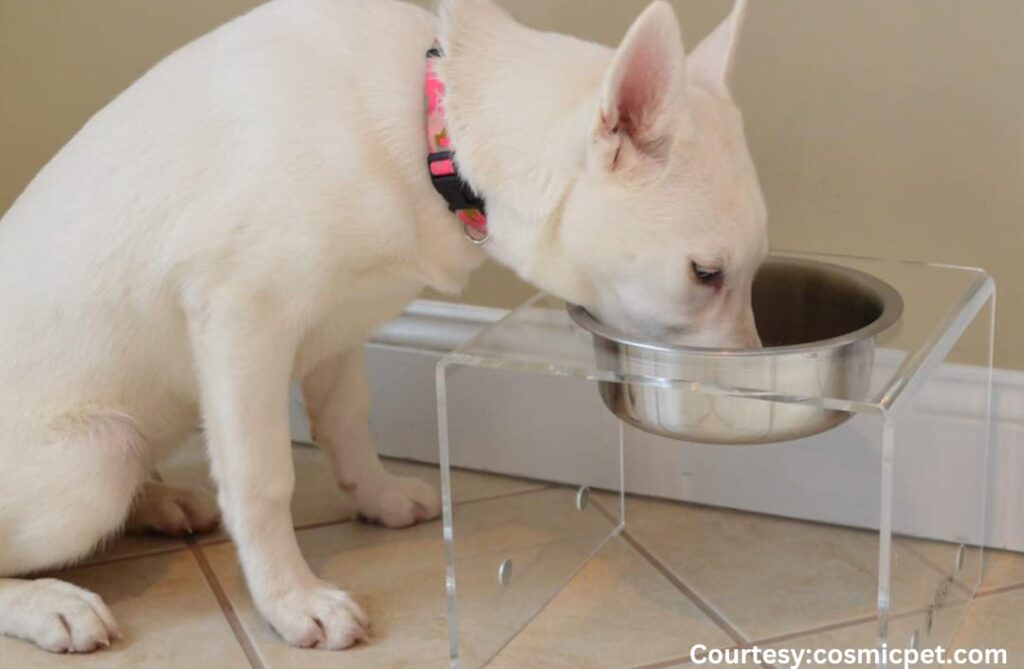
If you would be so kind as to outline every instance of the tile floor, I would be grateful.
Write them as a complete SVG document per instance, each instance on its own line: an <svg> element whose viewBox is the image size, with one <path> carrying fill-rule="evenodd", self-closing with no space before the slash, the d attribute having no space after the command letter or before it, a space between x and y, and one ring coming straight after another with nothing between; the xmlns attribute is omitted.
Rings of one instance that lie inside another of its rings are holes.
<svg viewBox="0 0 1024 669"><path fill-rule="evenodd" d="M696 642L720 649L754 643L764 646L801 648L869 646L874 629L871 618L877 551L871 533L639 498L628 500L628 531L610 541L491 663L492 669L680 669L691 666L688 649ZM295 446L298 489L292 509L304 553L321 577L346 586L374 618L374 640L342 654L297 650L284 645L254 611L237 566L233 544L220 532L190 542L149 536L121 538L82 565L56 575L100 593L118 618L126 638L105 652L86 656L55 657L17 641L0 638L0 668L30 669L48 667L268 668L442 669L447 666L444 566L439 521L399 532L352 522L353 505L334 485L321 453L310 446ZM597 494L583 514L572 503L576 492L540 483L469 472L454 474L456 513L465 538L457 556L466 648L470 658L500 647L521 620L546 603L552 591L609 533L617 504L612 496ZM957 644L972 647L1006 647L1010 653L1010 667L1024 667L1024 557L1000 552L988 558L984 585L959 631ZM927 601L950 559L948 547L920 542L902 542L894 572L894 605L907 607L892 623L897 634L909 633L923 614L910 603ZM206 480L201 448L195 443L160 470L165 480L182 484ZM436 467L390 461L392 471L438 482ZM505 556L514 557L513 587L503 591L492 568ZM955 601L965 590L951 577L948 597Z"/></svg>

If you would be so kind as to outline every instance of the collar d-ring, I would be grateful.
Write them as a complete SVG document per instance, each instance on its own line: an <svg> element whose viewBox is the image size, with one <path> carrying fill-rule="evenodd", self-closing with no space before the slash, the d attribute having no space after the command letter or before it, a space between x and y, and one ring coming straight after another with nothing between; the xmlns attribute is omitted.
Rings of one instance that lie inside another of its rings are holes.
<svg viewBox="0 0 1024 669"><path fill-rule="evenodd" d="M490 234L482 231L464 222L463 225L463 231L466 238L469 241L473 244L479 246L486 244L490 239Z"/></svg>

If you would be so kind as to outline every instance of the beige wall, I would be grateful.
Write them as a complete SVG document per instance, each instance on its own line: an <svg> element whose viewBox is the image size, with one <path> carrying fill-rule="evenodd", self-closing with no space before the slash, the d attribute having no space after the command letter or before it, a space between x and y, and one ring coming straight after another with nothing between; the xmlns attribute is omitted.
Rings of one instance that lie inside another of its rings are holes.
<svg viewBox="0 0 1024 669"><path fill-rule="evenodd" d="M736 95L746 114L752 151L758 164L770 209L773 247L972 264L988 268L1000 283L998 365L1024 369L1024 108L1024 3L1017 0L756 0L739 55ZM228 17L256 4L255 0L0 0L0 212L5 209L34 173L93 112L163 54ZM513 12L530 24L614 44L647 0L504 0ZM510 306L532 292L503 270L486 266L463 299L480 303ZM725 14L728 0L674 0L688 46L693 44Z"/></svg>

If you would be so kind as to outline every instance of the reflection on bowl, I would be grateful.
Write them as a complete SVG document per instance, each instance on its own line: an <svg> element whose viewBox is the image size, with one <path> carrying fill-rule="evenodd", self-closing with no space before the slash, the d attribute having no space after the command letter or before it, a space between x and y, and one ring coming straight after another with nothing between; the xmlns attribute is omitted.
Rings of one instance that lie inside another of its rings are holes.
<svg viewBox="0 0 1024 669"><path fill-rule="evenodd" d="M802 259L771 257L762 266L754 282L753 309L764 349L713 349L666 345L638 340L602 324L581 307L569 306L571 319L592 333L600 364L627 377L679 381L803 398L804 402L753 399L729 394L700 392L699 388L632 383L601 382L599 391L606 406L622 420L646 431L682 440L721 444L760 444L786 441L821 433L846 421L851 414L814 404L813 398L867 400L877 337L897 323L903 312L903 300L894 288L878 278L847 267Z"/></svg>

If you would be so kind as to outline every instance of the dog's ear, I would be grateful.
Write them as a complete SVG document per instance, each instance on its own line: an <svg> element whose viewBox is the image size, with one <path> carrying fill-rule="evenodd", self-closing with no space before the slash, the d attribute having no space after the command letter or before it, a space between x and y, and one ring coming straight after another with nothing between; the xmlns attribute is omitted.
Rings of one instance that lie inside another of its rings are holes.
<svg viewBox="0 0 1024 669"><path fill-rule="evenodd" d="M685 111L685 58L677 18L671 6L663 0L658 0L649 6L633 24L616 53L604 80L599 115L594 136L594 155L602 168L618 172L634 171L638 168L653 168L666 164L674 137L680 123L680 114Z"/></svg>
<svg viewBox="0 0 1024 669"><path fill-rule="evenodd" d="M729 85L738 42L740 38L747 11L748 0L737 0L729 16L702 41L691 53L687 63L687 74L689 82L725 97L730 98Z"/></svg>

